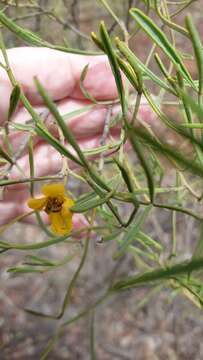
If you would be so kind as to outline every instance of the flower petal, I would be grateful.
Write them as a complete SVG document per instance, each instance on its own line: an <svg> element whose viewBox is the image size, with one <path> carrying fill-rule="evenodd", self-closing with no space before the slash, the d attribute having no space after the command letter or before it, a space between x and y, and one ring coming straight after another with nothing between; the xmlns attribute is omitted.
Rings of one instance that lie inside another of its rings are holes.
<svg viewBox="0 0 203 360"><path fill-rule="evenodd" d="M62 215L63 217L70 216L70 209L73 205L74 206L75 203L71 198L65 197L65 199L62 206L62 211L61 209Z"/></svg>
<svg viewBox="0 0 203 360"><path fill-rule="evenodd" d="M53 213L52 211L49 215L49 216L51 223L51 230L55 233L61 235L69 234L72 229L72 215L70 211L69 212L69 216L65 217L63 216L61 212Z"/></svg>
<svg viewBox="0 0 203 360"><path fill-rule="evenodd" d="M32 198L28 199L28 202L27 203L30 208L36 210L41 210L45 207L47 200L47 198L45 197L41 198Z"/></svg>
<svg viewBox="0 0 203 360"><path fill-rule="evenodd" d="M45 196L51 197L64 196L65 192L64 184L62 183L53 183L49 184L46 184L42 186L41 191Z"/></svg>

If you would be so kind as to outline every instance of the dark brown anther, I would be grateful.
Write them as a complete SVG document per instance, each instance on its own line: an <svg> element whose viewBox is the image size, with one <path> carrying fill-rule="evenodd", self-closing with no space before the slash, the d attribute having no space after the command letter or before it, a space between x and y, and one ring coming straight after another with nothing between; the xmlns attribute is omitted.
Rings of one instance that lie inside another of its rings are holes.
<svg viewBox="0 0 203 360"><path fill-rule="evenodd" d="M63 201L57 198L49 198L45 209L45 212L48 214L52 212L60 212L62 208Z"/></svg>

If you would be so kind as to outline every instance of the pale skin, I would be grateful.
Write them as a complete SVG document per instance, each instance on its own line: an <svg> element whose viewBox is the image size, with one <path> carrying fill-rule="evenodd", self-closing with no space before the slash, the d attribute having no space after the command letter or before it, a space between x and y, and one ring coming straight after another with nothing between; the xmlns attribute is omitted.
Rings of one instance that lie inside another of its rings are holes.
<svg viewBox="0 0 203 360"><path fill-rule="evenodd" d="M60 112L62 115L83 107L88 104L80 89L80 79L81 73L85 65L89 64L88 72L84 82L85 89L97 100L113 100L117 99L117 92L115 82L106 56L85 56L65 53L45 48L32 48L26 47L7 50L10 65L17 81L21 86L25 94L38 113L46 113L46 110L38 93L33 79L36 76L56 103ZM77 117L71 119L68 123L82 149L100 146L100 143L107 111L107 107L103 105L99 105ZM29 196L28 186L24 185L7 186L0 204L0 226L7 223L16 217L30 210L27 206L27 200ZM54 148L37 138L34 141L35 176L46 176L56 174L61 170L62 162L61 157ZM8 110L9 99L12 87L4 69L0 67L0 91L1 95L0 104L0 127L5 123ZM12 121L24 123L31 118L28 113L21 104L13 117ZM11 133L10 140L16 152L25 138L25 134L21 132ZM22 169L26 177L29 177L29 162L26 148L18 162ZM53 123L53 120L49 114L46 120L46 124L55 136L57 134L57 130ZM17 179L22 177L16 167L13 168L9 178ZM74 229L82 225L82 221L81 216L74 215ZM146 116L150 116L149 110L142 106L141 111L146 112ZM118 105L114 105L111 112L115 113L118 112ZM34 222L34 217L29 216L26 221ZM1 56L1 62L4 62Z"/></svg>

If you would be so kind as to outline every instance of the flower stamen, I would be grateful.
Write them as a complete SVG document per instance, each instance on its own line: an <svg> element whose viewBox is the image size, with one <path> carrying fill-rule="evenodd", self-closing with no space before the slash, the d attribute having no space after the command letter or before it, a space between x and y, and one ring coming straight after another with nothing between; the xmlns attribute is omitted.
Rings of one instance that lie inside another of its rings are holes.
<svg viewBox="0 0 203 360"><path fill-rule="evenodd" d="M48 200L44 211L48 214L52 212L60 212L62 209L63 200L62 200L58 198L48 198Z"/></svg>

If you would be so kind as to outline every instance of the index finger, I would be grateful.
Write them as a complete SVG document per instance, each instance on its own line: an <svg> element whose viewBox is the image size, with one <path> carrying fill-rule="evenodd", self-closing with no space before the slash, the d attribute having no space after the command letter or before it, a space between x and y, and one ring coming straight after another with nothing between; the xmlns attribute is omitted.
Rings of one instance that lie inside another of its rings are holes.
<svg viewBox="0 0 203 360"><path fill-rule="evenodd" d="M21 47L7 50L8 57L11 68L18 83L21 85L24 92L33 105L41 104L42 101L36 89L33 79L36 75L54 102L68 97L78 99L84 98L80 88L80 78L82 71L87 64L89 64L88 72L84 81L84 85L87 91L94 97L99 100L114 100L117 96L117 91L115 82L108 60L106 56L87 56L67 53L47 48ZM0 102L0 110L1 116L0 123L5 118L8 110L9 98L12 90L12 86L4 69L0 67L0 91L2 95ZM4 61L0 56L0 61Z"/></svg>

